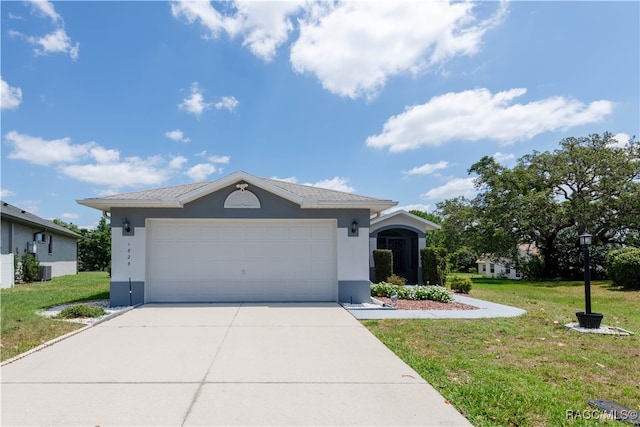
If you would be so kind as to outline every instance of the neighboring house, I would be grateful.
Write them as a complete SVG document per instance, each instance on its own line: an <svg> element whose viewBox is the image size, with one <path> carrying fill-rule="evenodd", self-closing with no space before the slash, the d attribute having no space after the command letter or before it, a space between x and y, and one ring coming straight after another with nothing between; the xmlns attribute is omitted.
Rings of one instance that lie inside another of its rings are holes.
<svg viewBox="0 0 640 427"><path fill-rule="evenodd" d="M405 278L409 284L422 284L422 274L420 250L426 246L426 233L442 228L437 224L402 210L386 215L380 216L371 220L370 233L370 280L375 282L375 269L372 252L376 249L392 249L393 265L393 273Z"/></svg>
<svg viewBox="0 0 640 427"><path fill-rule="evenodd" d="M370 218L398 203L392 201L258 177L241 171L214 181L79 200L79 204L100 210L111 219L112 241L112 272L110 292L112 306L152 302L275 301L335 301L359 303L370 301L369 260Z"/></svg>
<svg viewBox="0 0 640 427"><path fill-rule="evenodd" d="M515 263L511 260L503 258L498 258L487 255L483 255L476 261L478 268L478 274L483 275L487 277L517 279L521 278L520 272L515 269Z"/></svg>
<svg viewBox="0 0 640 427"><path fill-rule="evenodd" d="M13 287L13 257L20 258L23 253L32 253L38 260L41 267L42 279L72 274L76 274L78 270L78 253L77 246L80 235L50 221L39 217L22 209L4 202L0 202L0 228L1 244L0 251L2 255L2 287Z"/></svg>
<svg viewBox="0 0 640 427"><path fill-rule="evenodd" d="M493 277L515 279L522 279L522 273L515 268L516 263L510 259L498 257L488 254L484 254L476 261L478 268L478 273L487 277ZM534 244L521 244L518 248L518 256L525 259L538 255L538 251Z"/></svg>

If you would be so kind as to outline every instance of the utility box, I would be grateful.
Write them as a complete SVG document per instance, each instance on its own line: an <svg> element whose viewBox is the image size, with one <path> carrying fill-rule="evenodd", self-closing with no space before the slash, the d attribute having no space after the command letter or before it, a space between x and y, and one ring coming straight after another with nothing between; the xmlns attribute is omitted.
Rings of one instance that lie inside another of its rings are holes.
<svg viewBox="0 0 640 427"><path fill-rule="evenodd" d="M52 278L52 267L50 266L40 266L39 269L39 275L38 280L43 281L50 281Z"/></svg>

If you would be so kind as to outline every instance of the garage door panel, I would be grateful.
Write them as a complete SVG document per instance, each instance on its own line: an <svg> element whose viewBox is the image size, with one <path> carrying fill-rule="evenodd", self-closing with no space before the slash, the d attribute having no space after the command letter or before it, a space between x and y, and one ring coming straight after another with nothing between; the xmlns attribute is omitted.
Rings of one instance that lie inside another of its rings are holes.
<svg viewBox="0 0 640 427"><path fill-rule="evenodd" d="M271 220L149 220L147 279L146 296L149 301L335 301L337 296L336 249L336 221Z"/></svg>

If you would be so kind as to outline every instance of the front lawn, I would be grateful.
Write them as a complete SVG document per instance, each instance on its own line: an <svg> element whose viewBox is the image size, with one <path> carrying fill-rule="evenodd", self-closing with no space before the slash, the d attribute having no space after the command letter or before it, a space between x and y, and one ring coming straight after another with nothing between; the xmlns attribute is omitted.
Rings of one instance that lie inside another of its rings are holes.
<svg viewBox="0 0 640 427"><path fill-rule="evenodd" d="M387 320L363 322L373 333L439 391L476 426L581 426L608 425L621 427L626 424L609 420L593 420L599 413L587 404L587 400L613 400L640 412L640 340L638 336L609 336L579 333L565 329L564 324L576 321L575 311L584 311L584 287L582 282L524 282L493 279L475 278L470 297L516 306L529 311L526 315L516 318L469 320ZM605 282L595 281L591 286L593 311L604 313L603 325L617 326L640 334L640 292L614 290Z"/></svg>
<svg viewBox="0 0 640 427"><path fill-rule="evenodd" d="M52 339L84 326L54 319L49 319L38 316L36 312L45 308L59 304L109 298L109 275L105 272L92 272L53 278L51 281L20 285L0 291L1 325L0 360L4 361Z"/></svg>

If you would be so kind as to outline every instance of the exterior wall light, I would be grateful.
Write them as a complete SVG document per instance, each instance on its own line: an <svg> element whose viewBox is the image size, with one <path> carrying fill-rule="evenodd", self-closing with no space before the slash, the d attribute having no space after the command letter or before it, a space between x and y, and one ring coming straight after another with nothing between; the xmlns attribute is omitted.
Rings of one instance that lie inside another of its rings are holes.
<svg viewBox="0 0 640 427"><path fill-rule="evenodd" d="M131 232L131 226L129 220L125 218L123 222L123 227L124 231L128 233Z"/></svg>
<svg viewBox="0 0 640 427"><path fill-rule="evenodd" d="M357 233L358 229L358 223L354 218L354 220L351 225L351 233L353 234Z"/></svg>

